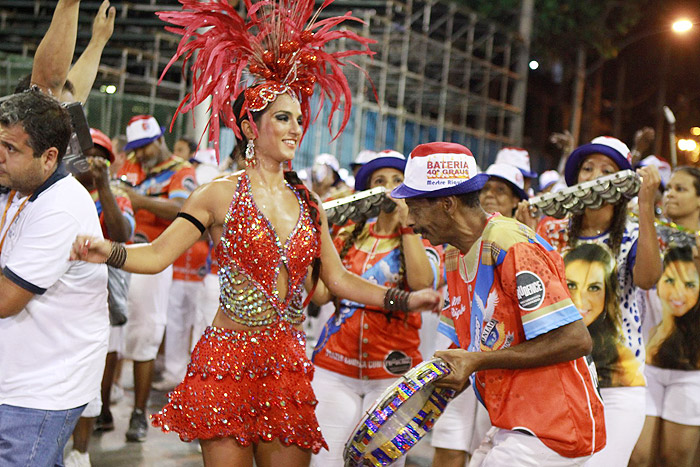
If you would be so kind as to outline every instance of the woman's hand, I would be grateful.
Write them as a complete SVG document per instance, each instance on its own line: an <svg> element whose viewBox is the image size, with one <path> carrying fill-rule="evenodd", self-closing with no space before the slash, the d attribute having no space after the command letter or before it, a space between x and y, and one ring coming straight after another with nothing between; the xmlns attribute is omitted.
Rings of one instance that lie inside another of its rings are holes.
<svg viewBox="0 0 700 467"><path fill-rule="evenodd" d="M437 312L440 311L442 297L438 292L430 288L426 288L410 293L408 303L409 311L433 311Z"/></svg>
<svg viewBox="0 0 700 467"><path fill-rule="evenodd" d="M396 210L398 214L399 226L403 228L403 227L407 227L408 223L408 208L406 203L404 199L398 199L392 197L387 193L387 197L393 201L397 206Z"/></svg>
<svg viewBox="0 0 700 467"><path fill-rule="evenodd" d="M527 200L523 200L518 204L517 209L515 215L515 219L529 227L533 230L535 230L538 224L539 218L537 211L533 212L529 203Z"/></svg>
<svg viewBox="0 0 700 467"><path fill-rule="evenodd" d="M638 202L640 210L640 214L643 209L650 209L653 214L657 194L661 179L657 167L650 165L637 169L637 173L642 179L642 183L638 195Z"/></svg>
<svg viewBox="0 0 700 467"><path fill-rule="evenodd" d="M72 261L84 261L92 263L105 263L111 252L112 241L103 240L92 237L79 235L74 242L71 250L70 259Z"/></svg>

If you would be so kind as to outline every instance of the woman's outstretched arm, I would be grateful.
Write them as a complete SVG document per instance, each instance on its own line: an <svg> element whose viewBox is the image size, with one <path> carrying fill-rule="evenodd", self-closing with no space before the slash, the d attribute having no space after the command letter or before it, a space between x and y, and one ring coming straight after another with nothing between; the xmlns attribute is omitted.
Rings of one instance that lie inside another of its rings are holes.
<svg viewBox="0 0 700 467"><path fill-rule="evenodd" d="M154 274L163 270L172 263L201 237L201 232L193 223L178 216L166 230L151 243L130 245L126 247L127 257L122 269L130 272L144 274ZM181 210L198 220L205 228L209 228L215 221L214 208L219 200L225 198L221 196L227 191L223 181L204 185L196 189L185 202ZM71 254L71 260L79 260L97 263L104 263L109 256L112 248L112 242L79 235L74 242Z"/></svg>

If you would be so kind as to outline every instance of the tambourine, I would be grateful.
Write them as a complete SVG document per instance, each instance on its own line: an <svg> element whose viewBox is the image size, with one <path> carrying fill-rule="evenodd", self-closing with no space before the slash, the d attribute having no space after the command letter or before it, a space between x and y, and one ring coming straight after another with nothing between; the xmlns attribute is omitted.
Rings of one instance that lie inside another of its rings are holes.
<svg viewBox="0 0 700 467"><path fill-rule="evenodd" d="M600 208L604 203L615 204L623 198L631 199L636 196L641 186L641 179L633 170L623 170L613 174L575 185L554 193L548 193L534 197L529 200L531 212L535 214L539 211L546 215L561 219L568 214L581 214L586 208L595 209Z"/></svg>
<svg viewBox="0 0 700 467"><path fill-rule="evenodd" d="M430 431L450 400L455 396L455 390L435 387L434 382L451 372L447 364L443 359L435 358L422 363L410 370L400 378L380 396L356 427L345 446L344 457L346 467L372 466L379 467L388 466L405 454Z"/></svg>
<svg viewBox="0 0 700 467"><path fill-rule="evenodd" d="M329 223L342 226L346 224L349 219L355 222L378 216L381 211L387 212L391 212L396 208L396 204L386 196L386 190L383 186L355 193L350 196L326 202L322 206L326 213L327 217Z"/></svg>

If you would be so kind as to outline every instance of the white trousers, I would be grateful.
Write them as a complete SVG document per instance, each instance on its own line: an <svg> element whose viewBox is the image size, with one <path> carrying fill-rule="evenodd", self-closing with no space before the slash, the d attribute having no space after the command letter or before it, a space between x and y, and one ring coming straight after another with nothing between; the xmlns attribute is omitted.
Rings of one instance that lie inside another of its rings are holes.
<svg viewBox="0 0 700 467"><path fill-rule="evenodd" d="M172 266L168 266L164 271L154 275L132 274L128 298L128 320L124 327L124 357L138 362L153 360L156 356L163 338L163 334L167 320L168 301L172 280Z"/></svg>
<svg viewBox="0 0 700 467"><path fill-rule="evenodd" d="M192 333L192 339L190 351L193 350L200 337L204 332L206 328L212 324L219 306L219 289L218 274L211 274L206 275L203 281L203 287L200 295L200 299L197 303Z"/></svg>
<svg viewBox="0 0 700 467"><path fill-rule="evenodd" d="M431 445L436 448L464 451L471 454L480 446L481 442L491 427L490 419L487 411L477 399L473 389L469 387L449 403L445 410L436 422L432 432Z"/></svg>
<svg viewBox="0 0 700 467"><path fill-rule="evenodd" d="M348 377L322 368L316 367L312 386L318 401L316 412L321 431L329 447L328 451L322 450L317 454L312 456L311 467L344 467L343 450L355 427L363 416L385 389L395 382L396 378L386 379L364 380ZM394 462L392 466L401 467L405 466L405 456Z"/></svg>
<svg viewBox="0 0 700 467"><path fill-rule="evenodd" d="M518 432L493 427L488 433L481 445L473 455L468 467L502 467L506 466L531 467L569 467L582 466L591 456L569 458L562 456L551 449L534 436Z"/></svg>
<svg viewBox="0 0 700 467"><path fill-rule="evenodd" d="M604 388L600 390L604 405L604 410L607 444L602 450L594 454L584 466L588 467L624 467L628 465L631 454L641 433L645 419L646 387L622 387L620 388Z"/></svg>
<svg viewBox="0 0 700 467"><path fill-rule="evenodd" d="M167 312L167 322L165 336L164 365L163 380L171 382L180 382L185 376L190 357L191 340L197 340L199 336L192 336L196 310L204 290L204 285L202 281L172 280Z"/></svg>

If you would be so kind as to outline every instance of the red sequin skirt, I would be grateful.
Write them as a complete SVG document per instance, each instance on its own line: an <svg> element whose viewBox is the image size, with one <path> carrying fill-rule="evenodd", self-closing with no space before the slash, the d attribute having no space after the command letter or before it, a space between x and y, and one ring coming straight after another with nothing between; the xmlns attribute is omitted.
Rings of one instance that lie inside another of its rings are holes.
<svg viewBox="0 0 700 467"><path fill-rule="evenodd" d="M230 437L235 438L243 447L262 441L270 441L276 438L286 445L296 445L316 453L327 446L322 436L315 413L316 399L310 384L313 376L313 364L307 359L305 334L283 320L260 330L234 331L222 328L208 327L194 349L185 379L169 395L169 403L157 414L152 416L152 424L167 432L175 430L183 441Z"/></svg>

